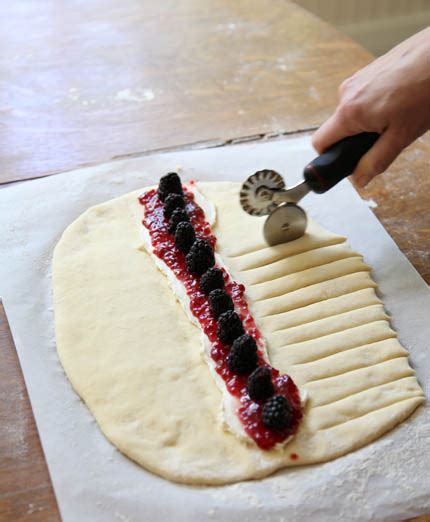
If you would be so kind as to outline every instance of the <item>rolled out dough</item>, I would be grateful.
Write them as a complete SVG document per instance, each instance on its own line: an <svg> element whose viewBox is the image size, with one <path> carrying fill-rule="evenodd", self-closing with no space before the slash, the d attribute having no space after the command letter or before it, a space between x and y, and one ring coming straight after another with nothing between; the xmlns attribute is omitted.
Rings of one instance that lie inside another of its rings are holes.
<svg viewBox="0 0 430 522"><path fill-rule="evenodd" d="M150 471L174 481L197 484L220 484L266 476L281 467L322 462L341 456L374 440L409 416L425 398L408 363L407 352L398 342L363 259L348 247L344 238L328 232L311 222L304 237L286 244L268 248L262 234L263 219L250 217L241 210L238 201L239 184L230 183L198 183L198 189L217 207L217 221L213 229L218 239L217 249L235 279L245 284L250 308L267 342L272 364L282 372L288 373L308 395L304 418L297 436L281 451L265 451L245 444L223 430L219 417L221 396L201 355L200 332L187 318L164 277L141 247L139 229L143 211L137 200L139 191L91 208L67 228L55 250L53 268L57 347L62 364L73 386L92 412L104 434L120 451Z"/></svg>

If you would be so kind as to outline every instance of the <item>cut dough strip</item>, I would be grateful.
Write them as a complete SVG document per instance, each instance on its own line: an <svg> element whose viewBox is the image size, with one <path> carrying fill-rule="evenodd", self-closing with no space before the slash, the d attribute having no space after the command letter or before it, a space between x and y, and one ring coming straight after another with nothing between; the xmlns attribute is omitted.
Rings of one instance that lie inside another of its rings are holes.
<svg viewBox="0 0 430 522"><path fill-rule="evenodd" d="M318 319L295 327L274 329L272 335L282 336L282 341L286 344L290 344L303 342L323 337L330 334L344 331L357 326L361 326L379 320L383 320L389 318L385 312L383 305L377 304L375 305L370 305L334 315L327 318Z"/></svg>
<svg viewBox="0 0 430 522"><path fill-rule="evenodd" d="M376 287L376 286L367 271L343 275L314 285L310 285L287 294L260 301L253 302L253 308L258 317L266 317L280 314L323 301L362 289Z"/></svg>
<svg viewBox="0 0 430 522"><path fill-rule="evenodd" d="M318 409L319 407L323 407L331 405L335 405L337 402L345 400L347 398L352 400L356 399L358 395L362 394L374 389L380 388L383 393L385 393L385 391L390 389L391 385L403 387L412 389L416 391L416 380L414 376L409 376L411 377L396 378L391 381L377 384L373 386L368 386L366 389L355 392L357 393L352 393L344 397L322 404L313 404L313 409Z"/></svg>
<svg viewBox="0 0 430 522"><path fill-rule="evenodd" d="M327 429L367 414L373 411L384 408L398 402L411 398L420 396L419 392L414 384L413 379L408 378L397 380L367 389L334 402L314 408L309 412L308 421L314 430ZM337 415L335 424L333 424L333 410L336 409Z"/></svg>
<svg viewBox="0 0 430 522"><path fill-rule="evenodd" d="M373 288L366 288L360 290L325 300L323 307L319 302L297 309L261 318L260 321L268 330L273 331L289 328L297 327L309 323L331 317L335 318L338 314L357 310L365 307L381 303L381 301L376 295Z"/></svg>
<svg viewBox="0 0 430 522"><path fill-rule="evenodd" d="M344 243L345 239L326 233L319 237L316 235L308 236L310 245L306 244L301 248L297 248L297 245L292 246L292 243L286 243L278 246L276 251L266 245L262 249L244 254L228 256L232 264L236 269L244 272L256 269L260 269L286 258L300 254L307 254L314 250L333 245Z"/></svg>
<svg viewBox="0 0 430 522"><path fill-rule="evenodd" d="M268 265L245 271L248 284L255 285L261 283L270 282L286 274L291 275L296 274L305 270L318 267L332 262L351 257L355 257L362 258L343 243L335 244L313 249L287 258L283 258Z"/></svg>
<svg viewBox="0 0 430 522"><path fill-rule="evenodd" d="M318 360L310 364L306 364L290 367L295 374L298 381L303 382L310 383L334 377L340 377L345 375L345 380L349 379L346 375L350 372L367 368L405 355L404 350L394 350L391 344L374 346L376 344L362 346L333 355L328 358ZM331 364L332 370L327 372L327 364Z"/></svg>
<svg viewBox="0 0 430 522"><path fill-rule="evenodd" d="M317 405L322 403L326 404L357 393L375 386L414 375L415 373L409 366L404 364L404 358L396 357L392 359L337 375L333 376L329 375L313 380L307 381L306 388L311 397L310 401Z"/></svg>
<svg viewBox="0 0 430 522"><path fill-rule="evenodd" d="M339 260L291 274L281 276L274 280L253 285L249 287L248 294L250 298L256 301L262 301L266 299L270 299L288 294L296 290L300 289L337 278L341 274L342 276L363 271L369 272L370 268L362 262L361 258L357 257L349 257L344 259Z"/></svg>

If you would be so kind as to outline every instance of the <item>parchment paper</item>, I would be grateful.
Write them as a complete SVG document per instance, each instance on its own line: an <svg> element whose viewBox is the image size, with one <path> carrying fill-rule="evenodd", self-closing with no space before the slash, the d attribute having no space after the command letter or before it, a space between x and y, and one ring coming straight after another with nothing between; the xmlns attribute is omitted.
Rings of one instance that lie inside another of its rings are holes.
<svg viewBox="0 0 430 522"><path fill-rule="evenodd" d="M3 188L0 192L0 289L21 363L61 513L65 522L133 521L233 521L240 517L241 521L395 521L430 512L430 415L428 405L421 408L403 424L367 447L327 464L285 470L267 479L222 487L191 487L174 484L153 475L131 462L107 442L85 406L73 391L56 355L51 290L51 261L53 249L65 227L90 206L154 182L162 174L181 167L183 179L240 181L260 168L273 168L285 174L288 185L300 180L303 166L314 156L308 137L143 157L112 163ZM352 247L362 253L373 268L373 273L402 342L409 350L421 384L429 397L430 346L430 291L349 183L344 181L326 195L310 195L302 202L312 217L332 231L349 236Z"/></svg>

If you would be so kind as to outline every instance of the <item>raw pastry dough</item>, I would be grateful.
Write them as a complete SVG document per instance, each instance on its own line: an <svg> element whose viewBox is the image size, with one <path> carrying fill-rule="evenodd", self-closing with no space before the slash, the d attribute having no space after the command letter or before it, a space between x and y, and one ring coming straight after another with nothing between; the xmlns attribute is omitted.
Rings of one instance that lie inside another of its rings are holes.
<svg viewBox="0 0 430 522"><path fill-rule="evenodd" d="M53 267L57 346L61 361L72 384L94 415L105 435L122 452L149 470L174 481L199 484L223 484L244 479L263 477L284 466L321 462L332 459L367 444L406 418L425 398L408 363L406 350L399 344L374 289L375 285L363 260L347 246L344 238L328 233L312 222L305 236L296 241L275 247L267 247L262 236L262 219L250 217L238 205L238 183L200 183L199 188L217 207L218 217L214 232L218 238L218 251L235 278L246 285L251 310L269 345L269 355L273 365L294 378L309 393L305 414L299 433L284 450L267 452L248 446L223 430L219 418L220 394L201 355L199 329L192 325L174 298L166 280L146 253L139 249L139 228L143 210L137 200L139 191L91 208L67 228L55 250ZM290 459L293 452L300 457L296 460Z"/></svg>

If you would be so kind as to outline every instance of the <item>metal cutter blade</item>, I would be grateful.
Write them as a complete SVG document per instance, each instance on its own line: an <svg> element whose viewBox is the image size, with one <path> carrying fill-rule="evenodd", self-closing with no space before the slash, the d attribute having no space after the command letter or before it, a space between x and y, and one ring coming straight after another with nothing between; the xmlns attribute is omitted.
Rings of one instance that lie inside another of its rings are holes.
<svg viewBox="0 0 430 522"><path fill-rule="evenodd" d="M307 220L305 211L296 204L311 190L318 194L323 194L353 172L360 159L376 142L380 138L378 133L361 133L356 135L347 137L335 143L309 163L303 170L304 181L289 189L285 189L285 184L281 176L274 171L268 170L259 171L245 181L240 194L240 201L244 210L250 214L256 216L269 215L264 226L264 236L270 246L299 238L305 232Z"/></svg>
<svg viewBox="0 0 430 522"><path fill-rule="evenodd" d="M242 186L240 194L240 203L246 212L254 216L269 215L264 225L263 232L268 245L274 245L295 240L304 234L307 224L307 217L305 211L296 203L311 190L305 181L290 189L285 189L285 183L281 175L271 170L262 170L249 177Z"/></svg>
<svg viewBox="0 0 430 522"><path fill-rule="evenodd" d="M305 232L307 224L307 219L306 212L298 205L294 203L283 203L274 209L268 217L264 225L263 232L267 243L272 246L291 241L300 238Z"/></svg>
<svg viewBox="0 0 430 522"><path fill-rule="evenodd" d="M240 202L243 209L248 213L254 216L260 216L267 215L277 207L277 203L273 201L273 192L281 190L285 188L285 184L281 175L272 170L261 170L249 177L243 184L240 193Z"/></svg>

